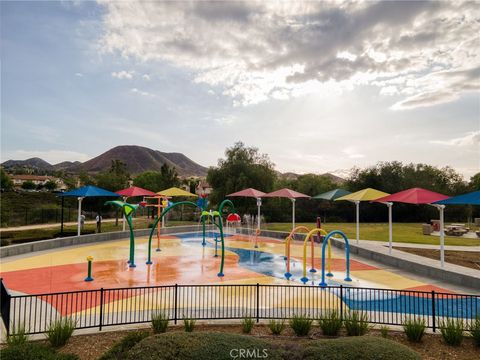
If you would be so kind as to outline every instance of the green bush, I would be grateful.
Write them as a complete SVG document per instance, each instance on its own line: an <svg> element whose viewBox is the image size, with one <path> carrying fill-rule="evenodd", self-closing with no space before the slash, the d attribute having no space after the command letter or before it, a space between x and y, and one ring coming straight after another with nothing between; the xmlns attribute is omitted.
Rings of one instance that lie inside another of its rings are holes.
<svg viewBox="0 0 480 360"><path fill-rule="evenodd" d="M476 318L470 325L468 329L472 336L476 345L479 346L480 346L480 315L476 317Z"/></svg>
<svg viewBox="0 0 480 360"><path fill-rule="evenodd" d="M244 317L241 321L242 328L242 332L246 334L250 334L254 326L255 322L255 321L253 318L249 317Z"/></svg>
<svg viewBox="0 0 480 360"><path fill-rule="evenodd" d="M184 321L184 326L185 332L193 332L194 328L195 328L196 320L187 318L186 318L182 321Z"/></svg>
<svg viewBox="0 0 480 360"><path fill-rule="evenodd" d="M321 319L318 320L319 325L322 330L323 334L327 336L337 336L343 325L343 320L342 320L339 312L337 311L330 311L326 316L325 318Z"/></svg>
<svg viewBox="0 0 480 360"><path fill-rule="evenodd" d="M309 334L312 324L313 320L303 315L295 315L289 322L290 327L293 329L294 333L298 336L306 336Z"/></svg>
<svg viewBox="0 0 480 360"><path fill-rule="evenodd" d="M268 326L270 330L273 335L279 335L284 331L285 327L285 320L283 319L281 320L270 320L268 324Z"/></svg>
<svg viewBox="0 0 480 360"><path fill-rule="evenodd" d="M142 340L149 336L149 333L146 331L134 331L125 336L123 339L118 342L109 350L97 360L121 360L125 359L125 353L133 347Z"/></svg>
<svg viewBox="0 0 480 360"><path fill-rule="evenodd" d="M463 335L464 323L462 319L456 319L456 320L448 318L440 323L440 330L443 338L448 345L454 346L458 346L462 343L463 339Z"/></svg>
<svg viewBox="0 0 480 360"><path fill-rule="evenodd" d="M57 353L55 349L35 343L29 342L19 345L15 345L9 346L0 350L0 359L5 360L79 360L78 356L71 354L61 353Z"/></svg>
<svg viewBox="0 0 480 360"><path fill-rule="evenodd" d="M384 325L380 327L380 331L382 338L386 338L385 339L389 338L389 330L390 330L388 326Z"/></svg>
<svg viewBox="0 0 480 360"><path fill-rule="evenodd" d="M362 313L355 311L351 311L347 313L344 322L346 331L348 336L362 336L367 332L369 328L368 321L368 317L366 313Z"/></svg>
<svg viewBox="0 0 480 360"><path fill-rule="evenodd" d="M76 323L70 318L63 318L56 321L51 324L47 330L46 336L48 340L53 347L60 347L65 345L73 333Z"/></svg>
<svg viewBox="0 0 480 360"><path fill-rule="evenodd" d="M410 318L406 320L405 320L403 324L403 328L406 335L409 341L416 342L420 342L424 334L425 334L426 326L425 320L420 318Z"/></svg>
<svg viewBox="0 0 480 360"><path fill-rule="evenodd" d="M250 354L256 353L256 358L265 357L262 355L267 354L266 360L282 360L281 351L268 341L249 336L237 334L206 332L191 333L179 332L167 332L167 333L155 335L147 338L135 345L122 359L131 360L142 360L146 359L165 360L204 360L241 358L233 355L239 355L237 350L249 351ZM255 358L255 356L243 357L244 358Z"/></svg>
<svg viewBox="0 0 480 360"><path fill-rule="evenodd" d="M26 330L24 325L21 325L16 328L14 327L13 326L11 334L7 337L7 345L10 346L17 346L25 344L28 340L28 335L26 334Z"/></svg>
<svg viewBox="0 0 480 360"><path fill-rule="evenodd" d="M151 320L152 326L154 333L162 333L166 332L167 328L168 328L169 320L167 316L162 312L160 312L152 314L152 318Z"/></svg>
<svg viewBox="0 0 480 360"><path fill-rule="evenodd" d="M393 341L377 337L353 337L351 338L323 339L309 342L304 350L302 359L309 360L394 360L420 360L421 358L418 353L403 345Z"/></svg>

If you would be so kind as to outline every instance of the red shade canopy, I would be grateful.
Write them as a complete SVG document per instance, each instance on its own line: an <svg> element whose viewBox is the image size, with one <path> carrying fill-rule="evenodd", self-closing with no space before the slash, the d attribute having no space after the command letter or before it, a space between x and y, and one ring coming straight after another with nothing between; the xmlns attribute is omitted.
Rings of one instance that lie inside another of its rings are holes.
<svg viewBox="0 0 480 360"><path fill-rule="evenodd" d="M278 197L294 199L299 198L310 198L310 196L305 194L303 194L287 188L283 188L283 189L278 190L264 195L263 197Z"/></svg>
<svg viewBox="0 0 480 360"><path fill-rule="evenodd" d="M439 193L420 188L412 188L406 190L389 195L375 200L375 202L397 202L413 204L430 204L442 200L449 198L450 197Z"/></svg>
<svg viewBox="0 0 480 360"><path fill-rule="evenodd" d="M139 187L133 186L131 187L117 191L116 193L122 196L126 197L147 196L158 196L157 194L153 192Z"/></svg>
<svg viewBox="0 0 480 360"><path fill-rule="evenodd" d="M240 216L239 215L235 213L232 213L227 216L227 221L230 222L240 222L241 220Z"/></svg>
<svg viewBox="0 0 480 360"><path fill-rule="evenodd" d="M264 196L266 194L263 192L252 188L248 188L231 194L228 194L227 197L249 197L260 198Z"/></svg>

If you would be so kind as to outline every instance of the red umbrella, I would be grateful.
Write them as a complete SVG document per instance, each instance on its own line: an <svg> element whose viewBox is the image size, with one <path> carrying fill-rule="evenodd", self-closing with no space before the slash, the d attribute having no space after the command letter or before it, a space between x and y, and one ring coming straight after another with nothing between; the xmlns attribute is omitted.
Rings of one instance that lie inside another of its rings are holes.
<svg viewBox="0 0 480 360"><path fill-rule="evenodd" d="M124 197L128 197L147 196L158 196L157 194L153 192L136 186L133 186L122 190L116 191L116 193Z"/></svg>
<svg viewBox="0 0 480 360"><path fill-rule="evenodd" d="M276 197L287 198L291 199L292 203L292 229L296 228L295 227L295 202L297 198L310 198L310 196L305 194L303 194L287 188L283 188L283 189L278 190L264 195L263 197Z"/></svg>
<svg viewBox="0 0 480 360"><path fill-rule="evenodd" d="M412 204L429 204L436 207L439 211L440 215L440 240L441 266L444 267L444 205L434 204L434 202L444 200L450 198L448 196L421 188L411 188L374 200L376 202L390 203L389 207L390 211L389 217L390 227L391 229L391 203L396 202ZM389 248L391 253L392 241L390 236Z"/></svg>
<svg viewBox="0 0 480 360"><path fill-rule="evenodd" d="M257 199L257 206L258 210L257 217L257 228L260 229L260 208L262 204L261 199L265 194L264 192L252 188L248 188L243 190L227 195L227 197L252 197Z"/></svg>

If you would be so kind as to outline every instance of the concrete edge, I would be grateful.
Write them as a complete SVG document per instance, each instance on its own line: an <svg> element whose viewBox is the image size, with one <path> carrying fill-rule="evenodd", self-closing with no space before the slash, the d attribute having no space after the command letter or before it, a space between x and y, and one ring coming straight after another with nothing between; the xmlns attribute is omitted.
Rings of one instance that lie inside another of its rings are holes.
<svg viewBox="0 0 480 360"><path fill-rule="evenodd" d="M84 244L98 243L129 238L130 234L129 231L118 231L116 232L109 232L98 234L92 234L43 240L14 245L4 246L0 248L0 258L5 258L30 253L77 245ZM185 226L179 226L163 228L162 231L162 235L189 232L194 232L198 231L198 227L194 225L189 225ZM149 236L151 229L140 229L134 231L135 236Z"/></svg>
<svg viewBox="0 0 480 360"><path fill-rule="evenodd" d="M388 266L392 266L416 275L423 276L449 283L475 289L480 289L480 271L453 264L446 264L446 268L442 269L440 266L440 261L431 259L416 255L394 250L389 255L387 247L364 245L360 246L349 242L350 252L363 258L372 260ZM262 230L260 235L280 239L284 239L290 234L286 232L267 230ZM345 249L345 241L332 237L332 245L341 249ZM247 234L255 230L242 228L236 231L243 234ZM295 234L294 240L303 240L306 234Z"/></svg>

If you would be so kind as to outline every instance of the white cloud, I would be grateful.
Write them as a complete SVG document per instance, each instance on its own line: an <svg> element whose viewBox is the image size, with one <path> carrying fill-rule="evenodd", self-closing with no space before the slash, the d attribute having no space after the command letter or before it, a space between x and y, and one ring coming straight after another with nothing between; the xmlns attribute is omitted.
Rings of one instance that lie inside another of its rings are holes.
<svg viewBox="0 0 480 360"><path fill-rule="evenodd" d="M457 99L461 93L478 89L474 73L469 72L478 62L479 55L478 38L480 24L477 20L480 11L474 2L308 2L141 2L137 3L101 1L106 10L103 20L105 31L99 43L100 51L115 53L142 62L165 62L194 73L195 81L222 87L224 95L230 96L236 105L250 105L274 98L283 99L315 92L324 84L333 83L349 89L356 85L383 83L381 95L393 95L393 86L406 97L393 105L392 109L405 109L439 104ZM441 87L437 80L443 78ZM462 73L461 77L449 76ZM444 75L437 76L443 69Z"/></svg>
<svg viewBox="0 0 480 360"><path fill-rule="evenodd" d="M137 88L133 88L132 87L131 92L144 96L149 97L154 97L155 95L145 91L140 90Z"/></svg>
<svg viewBox="0 0 480 360"><path fill-rule="evenodd" d="M150 75L146 74L143 74L142 77L144 80L148 81L152 80L151 79Z"/></svg>
<svg viewBox="0 0 480 360"><path fill-rule="evenodd" d="M353 159L357 159L364 158L365 156L365 155L358 152L356 148L352 147L348 147L342 150L343 153L349 157L347 158Z"/></svg>
<svg viewBox="0 0 480 360"><path fill-rule="evenodd" d="M79 77L83 77L84 75L82 73L78 72L74 74L76 75L75 76Z"/></svg>
<svg viewBox="0 0 480 360"><path fill-rule="evenodd" d="M9 160L23 160L28 159L34 157L38 157L52 164L56 164L65 161L79 161L83 162L88 160L93 157L87 154L78 152L61 150L34 151L24 150L14 150L12 151L8 151L2 152L2 162Z"/></svg>
<svg viewBox="0 0 480 360"><path fill-rule="evenodd" d="M449 146L463 147L467 147L470 146L479 147L480 145L480 131L474 131L476 132L471 132L462 137L450 139L448 140L433 140L429 143Z"/></svg>
<svg viewBox="0 0 480 360"><path fill-rule="evenodd" d="M111 76L115 78L122 79L132 79L134 75L134 71L129 71L121 70L123 71L113 72L112 71Z"/></svg>

